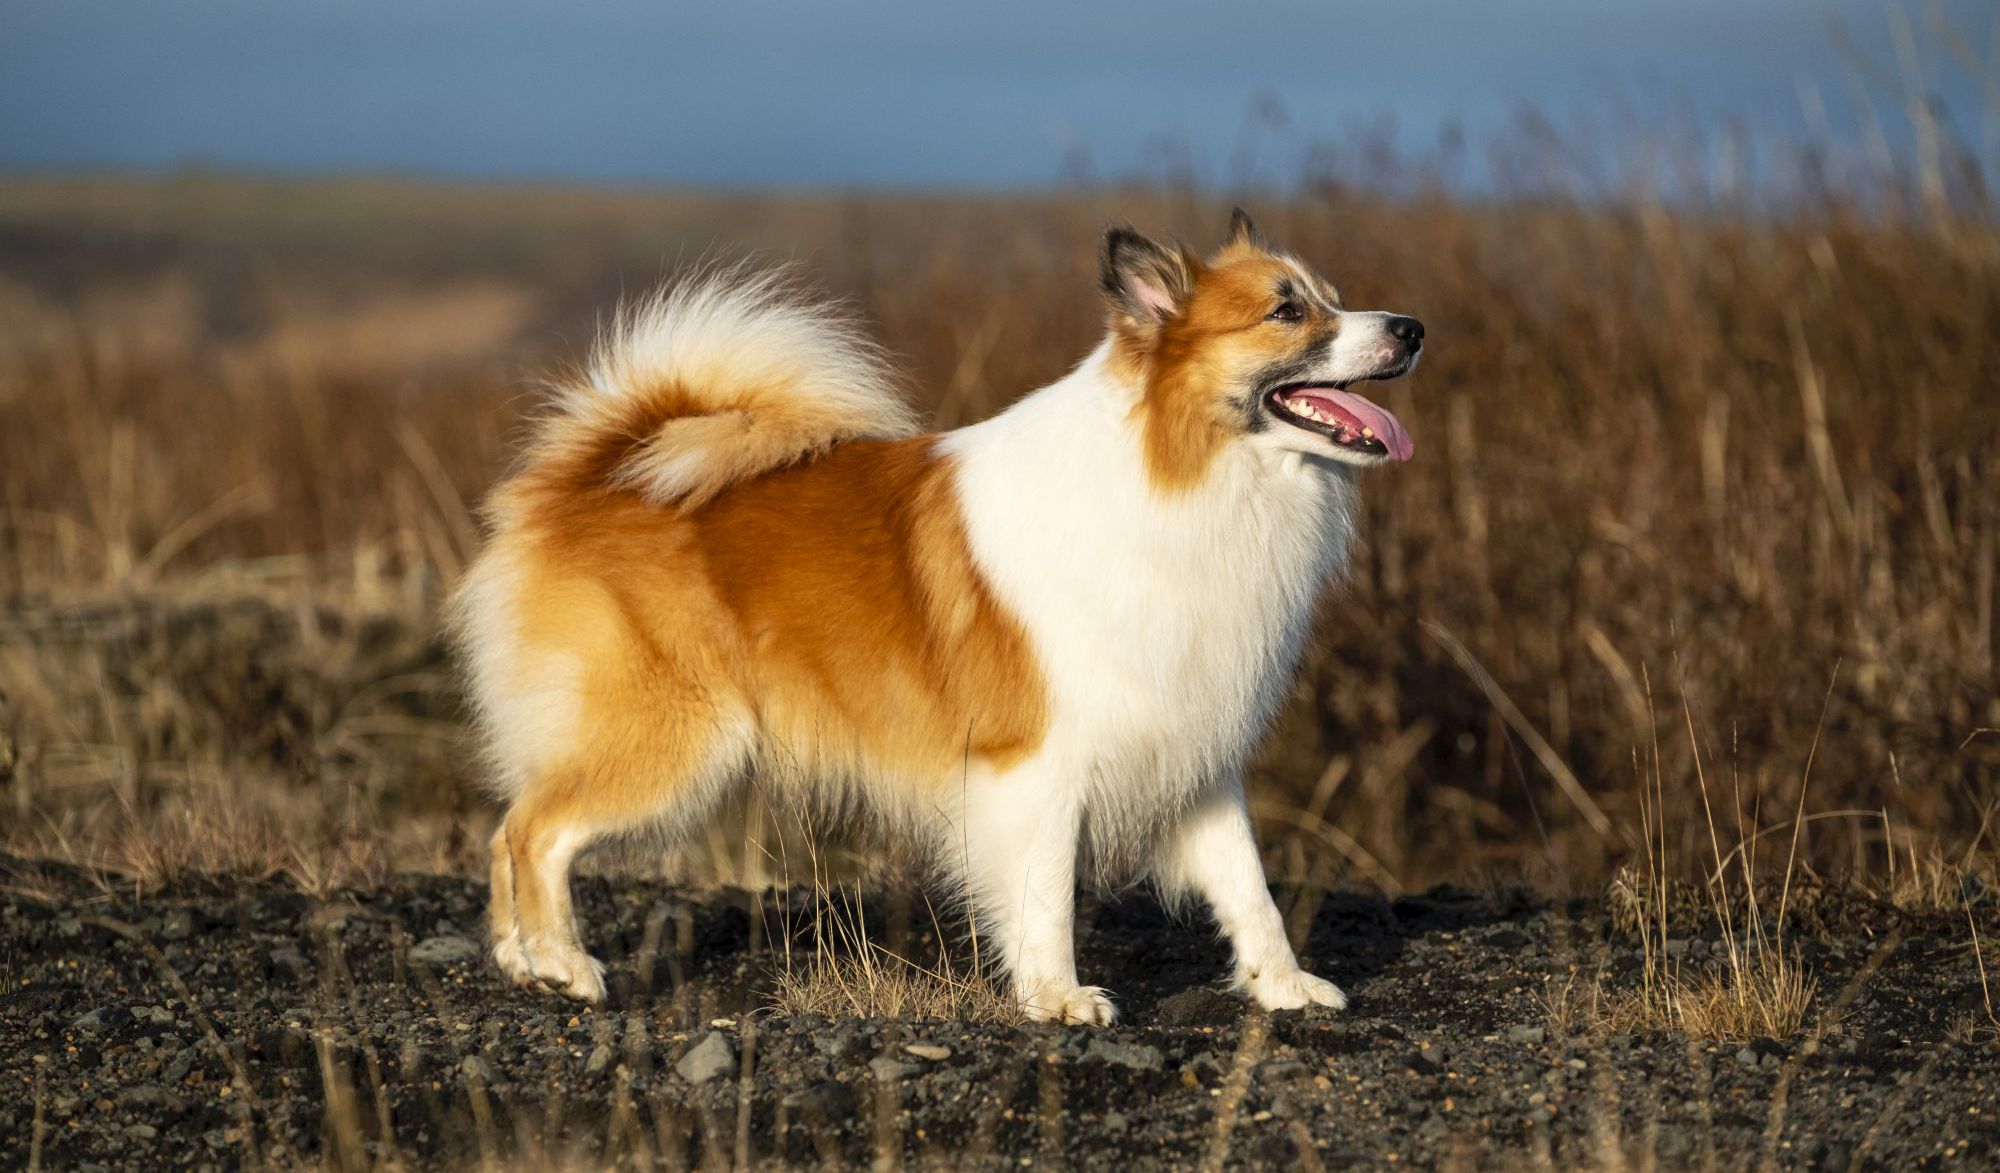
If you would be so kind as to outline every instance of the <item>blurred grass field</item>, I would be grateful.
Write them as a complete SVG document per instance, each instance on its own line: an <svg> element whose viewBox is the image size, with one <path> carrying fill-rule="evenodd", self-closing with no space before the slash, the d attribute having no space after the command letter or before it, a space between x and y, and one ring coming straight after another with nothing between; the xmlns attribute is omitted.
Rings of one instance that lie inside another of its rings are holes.
<svg viewBox="0 0 2000 1173"><path fill-rule="evenodd" d="M1377 195L1311 184L1252 205L1267 233L1331 275L1351 303L1421 316L1433 342L1421 372L1384 390L1419 445L1413 464L1369 475L1352 581L1328 597L1312 656L1254 771L1254 802L1275 876L1404 890L1445 879L1521 878L1563 891L1596 885L1642 850L1640 806L1659 762L1662 855L1699 867L1715 822L1788 839L1798 810L1804 874L1855 879L1900 899L1952 902L2000 857L2000 722L1994 617L2000 533L2000 242L1989 197L1910 207L1832 198L1773 206L1529 196ZM1109 218L1211 247L1226 220L1227 201L1160 187L997 197L695 194L443 186L384 180L286 182L195 175L169 179L0 179L0 850L82 860L137 883L199 871L290 874L311 887L365 882L394 869L476 870L490 822L436 624L438 604L479 539L475 503L506 466L541 380L578 362L618 300L707 257L790 259L863 312L941 428L981 419L1073 365L1100 332L1095 241ZM764 883L777 867L755 813L661 866L676 875Z"/></svg>

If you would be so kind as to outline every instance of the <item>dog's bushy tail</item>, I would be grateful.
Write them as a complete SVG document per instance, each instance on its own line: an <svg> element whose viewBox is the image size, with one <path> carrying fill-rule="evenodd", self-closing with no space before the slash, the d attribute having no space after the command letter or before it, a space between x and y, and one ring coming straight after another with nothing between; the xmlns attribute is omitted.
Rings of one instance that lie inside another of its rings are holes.
<svg viewBox="0 0 2000 1173"><path fill-rule="evenodd" d="M734 484L817 454L841 440L904 437L917 431L917 419L898 391L898 381L881 354L836 307L809 298L784 270L755 271L739 266L706 272L678 282L622 312L597 349L586 378L560 389L552 410L540 423L530 458L539 475L560 477L570 489L627 488L659 504L693 509Z"/></svg>

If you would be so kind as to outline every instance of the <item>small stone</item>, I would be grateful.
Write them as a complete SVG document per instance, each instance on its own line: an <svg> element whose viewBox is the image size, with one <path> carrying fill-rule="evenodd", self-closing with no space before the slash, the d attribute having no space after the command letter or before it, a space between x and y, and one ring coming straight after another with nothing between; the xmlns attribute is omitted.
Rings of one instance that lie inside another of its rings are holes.
<svg viewBox="0 0 2000 1173"><path fill-rule="evenodd" d="M447 966L467 963L478 959L482 953L480 947L470 939L455 933L428 937L411 948L410 955L413 960L432 966Z"/></svg>
<svg viewBox="0 0 2000 1173"><path fill-rule="evenodd" d="M168 1095L164 1089L155 1085L138 1085L122 1090L117 1097L118 1106L129 1109L146 1109L162 1107L167 1103Z"/></svg>
<svg viewBox="0 0 2000 1173"><path fill-rule="evenodd" d="M1540 1045L1546 1040L1546 1029L1538 1025L1517 1025L1507 1030L1507 1040L1512 1043L1522 1045Z"/></svg>
<svg viewBox="0 0 2000 1173"><path fill-rule="evenodd" d="M586 1062L585 1069L587 1075L595 1076L603 1073L608 1067L613 1056L612 1048L605 1044L599 1044L591 1052Z"/></svg>
<svg viewBox="0 0 2000 1173"><path fill-rule="evenodd" d="M890 1083L918 1073L921 1069L901 1062L891 1056L880 1056L870 1061L869 1066L871 1074L877 1083Z"/></svg>
<svg viewBox="0 0 2000 1173"><path fill-rule="evenodd" d="M1083 1056L1084 1061L1097 1061L1142 1071L1160 1071L1163 1065L1163 1055L1157 1048L1149 1045L1121 1043L1095 1035L1091 1040Z"/></svg>
<svg viewBox="0 0 2000 1173"><path fill-rule="evenodd" d="M71 1023L74 1030L89 1034L94 1034L131 1024L134 1020L132 1013L123 1006L109 1006L92 1010Z"/></svg>
<svg viewBox="0 0 2000 1173"><path fill-rule="evenodd" d="M1749 1047L1744 1047L1734 1054L1736 1061L1746 1069L1755 1070L1759 1067L1762 1058L1756 1051Z"/></svg>
<svg viewBox="0 0 2000 1173"><path fill-rule="evenodd" d="M493 1067L482 1056L472 1055L466 1057L460 1064L461 1073L469 1080L477 1080L489 1085L495 1082L495 1075Z"/></svg>
<svg viewBox="0 0 2000 1173"><path fill-rule="evenodd" d="M713 1031L708 1033L685 1053L676 1065L676 1071L690 1083L699 1085L725 1074L733 1067L735 1059L733 1048L727 1036Z"/></svg>
<svg viewBox="0 0 2000 1173"><path fill-rule="evenodd" d="M931 1061L942 1061L951 1057L952 1053L950 1047L928 1042L915 1042L909 1044L904 1048L906 1052L919 1058Z"/></svg>
<svg viewBox="0 0 2000 1173"><path fill-rule="evenodd" d="M845 1060L853 1053L860 1040L851 1026L840 1025L812 1035L811 1040L814 1047L822 1056L837 1061Z"/></svg>

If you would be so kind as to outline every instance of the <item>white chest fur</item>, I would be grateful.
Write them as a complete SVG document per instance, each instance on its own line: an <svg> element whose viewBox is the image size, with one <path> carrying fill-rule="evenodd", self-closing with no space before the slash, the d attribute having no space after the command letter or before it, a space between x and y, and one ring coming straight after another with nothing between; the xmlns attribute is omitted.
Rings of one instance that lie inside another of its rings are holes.
<svg viewBox="0 0 2000 1173"><path fill-rule="evenodd" d="M993 419L950 436L973 552L1002 600L1025 624L1052 692L1053 712L1046 752L1087 789L1085 805L1095 811L1183 805L1203 786L1235 770L1267 723L1293 671L1319 589L1345 562L1352 485L1343 471L1243 445L1231 445L1192 491L1163 495L1148 480L1130 393L1107 379L1100 352L1068 377Z"/></svg>

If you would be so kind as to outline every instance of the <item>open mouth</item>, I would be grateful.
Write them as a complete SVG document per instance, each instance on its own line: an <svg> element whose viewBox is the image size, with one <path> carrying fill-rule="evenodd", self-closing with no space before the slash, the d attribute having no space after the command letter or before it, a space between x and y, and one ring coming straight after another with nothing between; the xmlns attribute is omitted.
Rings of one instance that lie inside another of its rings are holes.
<svg viewBox="0 0 2000 1173"><path fill-rule="evenodd" d="M1273 413L1285 422L1320 435L1344 450L1406 462L1412 458L1415 446L1397 416L1367 398L1348 390L1346 384L1288 384L1270 392L1266 400Z"/></svg>

